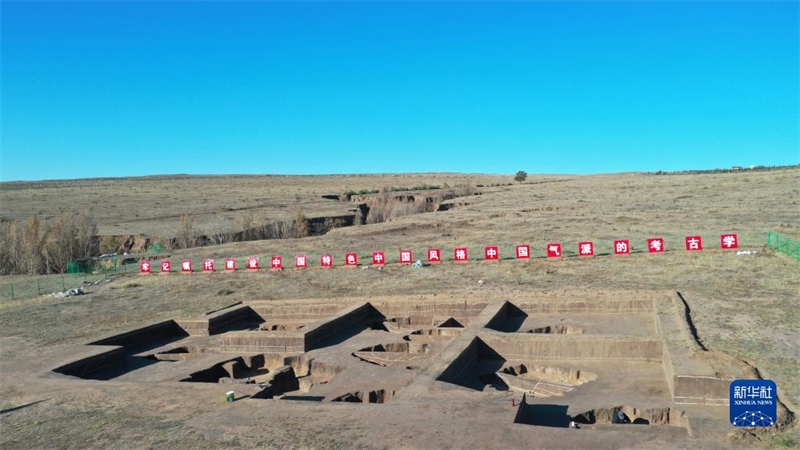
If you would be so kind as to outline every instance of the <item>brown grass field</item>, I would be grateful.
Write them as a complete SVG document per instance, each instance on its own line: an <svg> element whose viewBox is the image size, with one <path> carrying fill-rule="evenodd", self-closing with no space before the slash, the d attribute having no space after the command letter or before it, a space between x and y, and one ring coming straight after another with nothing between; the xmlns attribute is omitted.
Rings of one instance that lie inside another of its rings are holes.
<svg viewBox="0 0 800 450"><path fill-rule="evenodd" d="M393 405L366 405L360 409L327 408L331 403L283 407L284 402L255 400L226 404L217 391L174 385L84 380L55 376L49 371L92 340L164 320L197 316L237 301L315 299L438 296L463 299L485 296L510 299L530 292L630 290L680 291L688 302L699 339L710 351L723 352L757 367L763 377L777 381L781 399L795 414L800 406L800 263L765 249L767 231L800 239L800 169L708 174L626 174L530 176L524 184L513 183L511 175L435 174L286 177L282 176L170 177L60 181L0 184L0 216L21 221L32 212L52 218L64 206L93 209L101 235L167 235L174 232L180 213L196 215L200 229L221 218L236 222L247 210L287 218L300 208L309 218L347 213L352 203L321 199L321 195L393 187L471 184L479 194L449 201L459 205L446 211L417 214L382 223L336 229L321 237L245 242L175 251L171 259L283 254L285 263L301 252L310 255L312 269L158 276L117 275L109 282L86 288L89 295L60 299L47 296L0 301L0 448L419 448L508 447L599 448L702 447L706 448L791 447L800 445L798 421L780 431L750 435L724 432L677 441L664 437L649 439L598 432L594 441L571 441L549 431L494 429L444 401L429 404L430 416L397 406L397 422L379 410ZM470 263L447 262L418 270L392 263L380 271L343 269L344 252L358 252L363 265L372 251L383 250L393 262L400 248L414 250L416 260L428 247L441 247L446 258L461 245L470 248ZM719 249L719 233L738 233L741 248L759 251L747 257ZM562 242L566 257L552 261L541 257L546 242ZM650 237L665 237L669 252L648 255L643 243ZM610 255L613 239L629 239L636 253L620 257ZM495 263L481 261L483 245L498 245L505 260ZM706 251L684 252L683 236L702 235ZM594 240L598 257L575 257L578 241ZM535 256L529 261L511 260L516 244L531 244ZM317 269L319 253L334 253L337 268ZM32 277L13 276L0 278L0 283L19 282Z"/></svg>

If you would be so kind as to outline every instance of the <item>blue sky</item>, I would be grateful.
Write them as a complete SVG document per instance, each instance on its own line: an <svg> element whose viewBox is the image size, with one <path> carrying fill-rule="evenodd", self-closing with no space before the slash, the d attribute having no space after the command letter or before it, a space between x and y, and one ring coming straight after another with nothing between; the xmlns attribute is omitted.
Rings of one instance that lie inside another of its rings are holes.
<svg viewBox="0 0 800 450"><path fill-rule="evenodd" d="M580 173L700 169L744 165L799 164L799 2L400 2L225 2L4 2L0 3L2 22L2 154L1 181L186 173L195 174L259 173L296 174L409 172Z"/></svg>

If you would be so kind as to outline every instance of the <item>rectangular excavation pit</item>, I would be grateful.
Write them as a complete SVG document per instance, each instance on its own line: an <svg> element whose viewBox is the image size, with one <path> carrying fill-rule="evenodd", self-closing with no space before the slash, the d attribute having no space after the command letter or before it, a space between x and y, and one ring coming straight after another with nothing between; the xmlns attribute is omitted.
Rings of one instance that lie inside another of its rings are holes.
<svg viewBox="0 0 800 450"><path fill-rule="evenodd" d="M476 337L470 343L451 363L436 379L440 381L453 384L477 391L483 391L489 385L501 390L506 390L505 386L496 375L496 372L502 368L507 361L503 356L481 339Z"/></svg>
<svg viewBox="0 0 800 450"><path fill-rule="evenodd" d="M671 401L671 394L661 361L663 342L659 340L629 337L572 335L557 338L543 335L526 334L507 339L492 335L475 338L469 345L439 376L438 380L481 391L490 386L500 390L512 390L542 397L589 394L602 397L620 395L634 400L638 399L657 398L661 401ZM533 374L526 380L524 375L518 379L502 369L524 366L535 372L540 372L538 377ZM575 383L560 379L574 373Z"/></svg>
<svg viewBox="0 0 800 450"><path fill-rule="evenodd" d="M455 327L462 328L470 325L475 318L490 304L485 301L432 300L421 303L414 303L394 301L384 302L371 302L374 308L399 327L405 330L427 329L439 327Z"/></svg>
<svg viewBox="0 0 800 450"><path fill-rule="evenodd" d="M248 305L239 304L212 312L201 318L196 319L182 320L178 322L180 326L193 336L207 336L219 334L229 331L258 329L259 325L265 322L264 318L260 315Z"/></svg>
<svg viewBox="0 0 800 450"><path fill-rule="evenodd" d="M243 357L241 356L222 361L214 364L208 368L193 372L187 377L180 380L182 382L213 383L221 383L230 384L265 381L267 376L271 373L265 366L265 360L264 355L254 355L256 356Z"/></svg>
<svg viewBox="0 0 800 450"><path fill-rule="evenodd" d="M123 346L127 353L140 353L176 342L189 336L189 334L173 320L169 320L118 334L89 343L88 345Z"/></svg>
<svg viewBox="0 0 800 450"><path fill-rule="evenodd" d="M405 342L400 343L393 343L381 344L363 348L358 351L353 353L353 356L363 361L382 366L403 365L407 365L418 359L427 357L430 352L430 344L425 343Z"/></svg>
<svg viewBox="0 0 800 450"><path fill-rule="evenodd" d="M451 338L461 332L464 326L485 308L486 303L457 302L433 302L429 304L410 304L403 302L383 302L378 304L380 308L370 303L359 304L343 309L335 305L324 305L318 308L298 305L298 312L292 312L289 306L272 307L257 302L250 311L258 312L261 322L258 329L234 330L221 334L221 350L228 352L300 353L341 344L368 329L398 333L407 330L417 330L422 335L429 335L436 338ZM203 320L199 322L182 321L181 325L188 328L194 334L203 334ZM249 307L244 304L213 313L217 315L229 315ZM308 320L334 311L333 317L309 323Z"/></svg>
<svg viewBox="0 0 800 450"><path fill-rule="evenodd" d="M370 328L377 322L384 322L387 318L369 303L365 303L344 310L331 319L313 324L305 328L304 341L305 351L338 345L347 340Z"/></svg>
<svg viewBox="0 0 800 450"><path fill-rule="evenodd" d="M653 300L644 300L619 300L601 299L596 302L580 301L567 301L556 303L543 302L505 303L502 308L487 324L487 328L506 333L526 333L559 335L570 334L654 335L657 331Z"/></svg>
<svg viewBox="0 0 800 450"><path fill-rule="evenodd" d="M172 320L162 322L118 334L92 342L87 345L102 346L91 355L53 369L54 372L86 379L103 380L108 380L116 378L125 374L160 362L159 360L142 354L157 348L177 342L189 336L187 332Z"/></svg>
<svg viewBox="0 0 800 450"><path fill-rule="evenodd" d="M166 361L171 362L184 361L198 357L207 352L206 349L198 346L180 346L158 352L147 356L147 358L159 361Z"/></svg>
<svg viewBox="0 0 800 450"><path fill-rule="evenodd" d="M356 391L339 396L331 400L333 402L362 403L375 403L382 404L387 403L391 400L395 393L395 391L388 389L376 389L378 390Z"/></svg>
<svg viewBox="0 0 800 450"><path fill-rule="evenodd" d="M577 413L573 412L569 405L532 402L528 395L523 395L513 423L545 427L617 430L648 432L680 431L692 435L689 419L685 412L670 407L650 408L638 408L627 405L597 408Z"/></svg>

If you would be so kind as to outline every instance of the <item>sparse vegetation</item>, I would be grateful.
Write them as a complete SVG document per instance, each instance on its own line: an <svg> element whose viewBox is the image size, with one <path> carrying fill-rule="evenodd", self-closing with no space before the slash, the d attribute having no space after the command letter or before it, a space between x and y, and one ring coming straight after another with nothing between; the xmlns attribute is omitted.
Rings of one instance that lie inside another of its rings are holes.
<svg viewBox="0 0 800 450"><path fill-rule="evenodd" d="M520 183L524 182L527 178L528 175L526 171L521 170L515 173L514 180Z"/></svg>

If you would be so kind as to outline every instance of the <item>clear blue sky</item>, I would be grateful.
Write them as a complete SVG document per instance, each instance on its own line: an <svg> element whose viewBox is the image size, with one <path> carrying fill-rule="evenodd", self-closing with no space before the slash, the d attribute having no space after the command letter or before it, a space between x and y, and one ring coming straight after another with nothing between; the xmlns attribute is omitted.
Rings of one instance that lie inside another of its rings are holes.
<svg viewBox="0 0 800 450"><path fill-rule="evenodd" d="M273 2L0 2L2 23L2 181L182 173L201 174L252 173L296 174L441 171L503 173L584 173L697 169L740 166L799 164L799 2L513 2L505 3L403 2L295 3Z"/></svg>

